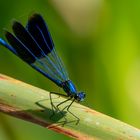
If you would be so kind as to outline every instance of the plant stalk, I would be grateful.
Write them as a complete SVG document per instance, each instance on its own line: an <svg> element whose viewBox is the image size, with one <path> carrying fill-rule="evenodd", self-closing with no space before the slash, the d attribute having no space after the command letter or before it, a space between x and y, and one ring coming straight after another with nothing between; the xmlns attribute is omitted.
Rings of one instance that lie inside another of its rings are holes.
<svg viewBox="0 0 140 140"><path fill-rule="evenodd" d="M98 112L93 110L78 103L74 102L70 108L70 112L68 112L66 108L71 102L71 100L60 106L60 112L55 108L58 104L66 99L55 94L51 94L51 99L50 96L50 92L46 91L17 80L4 75L0 74L0 111L9 115L34 123L55 131L80 140L91 140L89 139L98 140L140 140L140 130L120 121ZM78 123L78 119L74 116L77 116L80 120ZM73 113L74 115L70 114Z"/></svg>

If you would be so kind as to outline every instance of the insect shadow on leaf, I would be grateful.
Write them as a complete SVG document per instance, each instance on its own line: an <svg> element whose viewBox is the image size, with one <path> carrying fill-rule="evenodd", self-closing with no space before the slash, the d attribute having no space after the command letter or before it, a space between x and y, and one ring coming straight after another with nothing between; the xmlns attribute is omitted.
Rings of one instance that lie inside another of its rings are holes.
<svg viewBox="0 0 140 140"><path fill-rule="evenodd" d="M52 112L51 115L49 117L50 120L54 122L54 121L62 125L63 127L65 124L68 124L68 123L73 123L73 122L76 122L76 126L79 123L80 119L75 115L69 109L72 104L75 101L74 98L69 105L64 106L61 110L60 107L63 104L66 103L66 102L71 100L71 97L68 98L69 98L59 103L58 103L58 100L60 98L60 96L67 97L67 95L61 94L62 93L50 92L49 97L50 97L50 99L45 99L35 102L35 104L40 107L43 108L43 111L47 111L49 109L43 104L44 101L46 101L46 100L50 100L50 105L51 105L51 111ZM67 113L70 113L73 117L76 118L76 120L68 121L67 117L66 116ZM59 95L58 96L54 98L54 97L52 97L52 94ZM62 118L64 119L64 121L59 121ZM57 102L56 102L56 99L57 99ZM58 103L57 105L56 103Z"/></svg>

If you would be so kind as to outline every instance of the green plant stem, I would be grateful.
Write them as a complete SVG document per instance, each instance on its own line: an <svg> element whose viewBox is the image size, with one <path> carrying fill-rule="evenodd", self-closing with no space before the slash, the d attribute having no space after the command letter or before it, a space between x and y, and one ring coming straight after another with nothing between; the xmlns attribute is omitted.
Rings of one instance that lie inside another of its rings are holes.
<svg viewBox="0 0 140 140"><path fill-rule="evenodd" d="M59 112L54 109L55 113L51 118L49 117L53 114L52 105L50 102L50 93L46 91L30 85L14 79L4 75L0 74L0 111L12 116L28 121L29 121L47 128L59 132L57 133L62 133L71 137L82 140L89 139L100 140L98 139L105 140L140 140L140 130L129 125L98 112L95 111L89 108L74 102L70 109L70 111L76 115L80 120L78 124L76 124L77 120L75 117L65 110L63 112ZM59 103L66 99L57 95L52 95L52 101L55 107ZM61 106L60 110L70 104L70 102L66 102L65 104Z"/></svg>

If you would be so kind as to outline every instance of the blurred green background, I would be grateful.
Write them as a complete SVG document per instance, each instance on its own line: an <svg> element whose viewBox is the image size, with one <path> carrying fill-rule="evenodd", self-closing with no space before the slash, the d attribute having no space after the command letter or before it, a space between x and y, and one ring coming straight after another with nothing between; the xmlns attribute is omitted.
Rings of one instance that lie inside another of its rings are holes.
<svg viewBox="0 0 140 140"><path fill-rule="evenodd" d="M4 37L3 28L10 30L10 26L13 19L19 20L25 24L28 18L28 16L35 12L41 13L47 22L58 52L63 60L66 67L71 78L77 86L79 90L84 90L87 94L86 99L83 104L111 116L134 126L140 128L140 59L140 17L139 19L140 11L140 0L117 0L48 0L20 0L22 1L14 0L0 0L0 37ZM69 140L70 138L41 127L0 113L0 140L23 140L27 139L34 140L46 140L64 139ZM29 66L19 59L6 49L0 46L0 73L5 74L49 91L59 91L58 87L56 86L46 78L31 68Z"/></svg>

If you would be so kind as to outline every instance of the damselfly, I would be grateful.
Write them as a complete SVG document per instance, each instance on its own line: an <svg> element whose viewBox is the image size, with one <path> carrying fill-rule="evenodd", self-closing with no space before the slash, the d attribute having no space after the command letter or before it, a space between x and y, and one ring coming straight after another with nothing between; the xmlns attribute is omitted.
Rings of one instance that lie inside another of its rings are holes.
<svg viewBox="0 0 140 140"><path fill-rule="evenodd" d="M83 92L77 92L76 88L72 81L69 79L68 75L63 66L63 64L61 60L57 54L50 34L48 30L48 28L44 20L40 14L35 13L30 17L26 26L25 28L20 22L14 21L12 27L14 34L7 31L5 31L5 35L7 40L8 40L9 44L7 42L0 38L0 43L20 58L49 79L64 90L68 99L58 104L57 107L66 102L69 100L72 100L70 104L67 108L67 110L69 109L72 104L75 100L79 102L79 101L83 101L85 97L85 93Z"/></svg>

